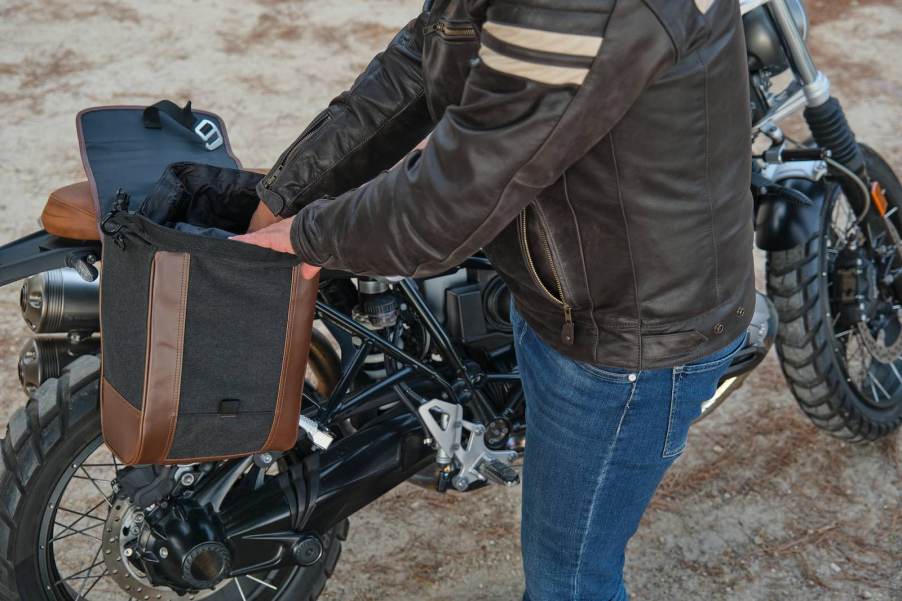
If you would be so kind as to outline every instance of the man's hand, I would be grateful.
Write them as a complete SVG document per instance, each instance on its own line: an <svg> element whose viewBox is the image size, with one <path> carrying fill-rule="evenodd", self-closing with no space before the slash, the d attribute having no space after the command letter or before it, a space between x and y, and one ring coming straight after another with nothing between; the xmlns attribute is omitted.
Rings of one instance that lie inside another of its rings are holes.
<svg viewBox="0 0 902 601"><path fill-rule="evenodd" d="M252 244L280 252L293 254L294 250L291 243L290 236L291 226L295 217L279 220L271 225L250 233L232 237L231 240ZM302 263L301 272L303 279L313 279L320 270L320 267Z"/></svg>

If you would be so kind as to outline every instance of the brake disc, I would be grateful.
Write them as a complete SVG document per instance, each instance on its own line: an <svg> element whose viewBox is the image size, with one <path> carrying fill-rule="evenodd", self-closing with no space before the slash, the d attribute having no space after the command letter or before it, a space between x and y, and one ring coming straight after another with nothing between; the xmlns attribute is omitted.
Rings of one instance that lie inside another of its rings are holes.
<svg viewBox="0 0 902 601"><path fill-rule="evenodd" d="M114 499L105 526L102 548L103 559L109 574L118 585L131 597L139 601L197 601L206 597L214 591L180 596L174 590L164 587L155 587L147 580L146 576L128 560L127 555L130 551L130 546L138 537L143 516L131 503L121 499Z"/></svg>
<svg viewBox="0 0 902 601"><path fill-rule="evenodd" d="M879 340L872 335L868 326L865 322L857 322L857 330L865 346L873 357L884 364L893 364L902 354L902 332L891 345L886 345L884 341ZM902 259L902 237L890 219L885 214L883 218L885 227L891 239L897 255ZM902 310L898 310L897 318L902 324Z"/></svg>

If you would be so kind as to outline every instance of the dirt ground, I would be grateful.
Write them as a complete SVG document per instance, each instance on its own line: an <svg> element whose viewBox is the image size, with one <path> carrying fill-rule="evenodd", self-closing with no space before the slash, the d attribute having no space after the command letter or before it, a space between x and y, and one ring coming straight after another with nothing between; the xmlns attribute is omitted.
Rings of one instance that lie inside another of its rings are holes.
<svg viewBox="0 0 902 601"><path fill-rule="evenodd" d="M164 97L218 112L227 122L234 149L246 166L268 165L332 96L344 89L398 27L415 14L422 0L347 0L343 2L263 0L131 1L0 0L0 182L0 238L4 241L33 231L44 200L52 189L84 178L77 151L73 116L81 108L105 104L148 104ZM629 549L627 579L635 599L652 601L677 599L796 600L902 599L902 505L898 491L902 456L897 436L865 447L844 445L814 430L796 407L772 356L719 412L693 429L687 451L665 480ZM357 515L341 562L323 600L515 600L521 591L518 533L519 490L492 488L468 495L441 496L406 484ZM816 57L831 79L859 136L902 167L902 1L811 0L815 23L811 34ZM24 401L16 379L16 356L27 334L17 310L17 284L0 290L0 424Z"/></svg>

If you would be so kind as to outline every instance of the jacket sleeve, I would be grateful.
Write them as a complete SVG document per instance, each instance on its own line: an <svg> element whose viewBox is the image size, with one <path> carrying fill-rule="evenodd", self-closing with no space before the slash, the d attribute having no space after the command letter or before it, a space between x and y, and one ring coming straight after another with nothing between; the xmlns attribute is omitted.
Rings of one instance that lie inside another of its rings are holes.
<svg viewBox="0 0 902 601"><path fill-rule="evenodd" d="M655 14L641 0L619 0L615 2L488 0L485 11L479 56L468 76L461 105L449 108L437 125L425 150L412 152L402 164L338 198L313 202L298 214L292 227L292 245L301 259L310 264L367 275L431 275L458 264L493 239L542 190L558 180L564 170L602 140L648 86L676 61L676 48Z"/></svg>
<svg viewBox="0 0 902 601"><path fill-rule="evenodd" d="M350 89L333 100L328 108L318 115L298 138L279 158L275 165L257 187L258 195L274 214L288 217L315 199L338 194L359 185L395 163L428 134L434 124L429 116L425 100L421 65L423 34L425 15L421 15L397 34L386 50L374 58Z"/></svg>

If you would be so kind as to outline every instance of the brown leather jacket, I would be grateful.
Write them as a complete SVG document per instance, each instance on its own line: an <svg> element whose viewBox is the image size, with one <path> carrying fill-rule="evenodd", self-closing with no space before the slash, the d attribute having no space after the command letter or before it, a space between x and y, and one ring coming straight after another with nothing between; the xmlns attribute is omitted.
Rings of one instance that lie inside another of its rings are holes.
<svg viewBox="0 0 902 601"><path fill-rule="evenodd" d="M750 181L750 124L746 53L738 3L733 0L432 0L346 92L335 99L282 156L257 189L265 203L278 215L296 214L292 238L296 252L308 263L362 274L423 276L440 272L483 248L513 291L519 311L544 340L569 357L609 366L639 369L675 366L709 354L733 340L747 327L754 307ZM409 154L397 168L388 169L431 131L427 148Z"/></svg>

